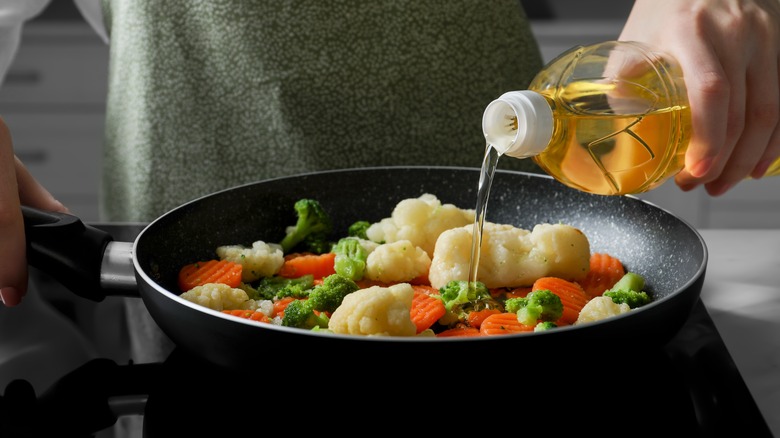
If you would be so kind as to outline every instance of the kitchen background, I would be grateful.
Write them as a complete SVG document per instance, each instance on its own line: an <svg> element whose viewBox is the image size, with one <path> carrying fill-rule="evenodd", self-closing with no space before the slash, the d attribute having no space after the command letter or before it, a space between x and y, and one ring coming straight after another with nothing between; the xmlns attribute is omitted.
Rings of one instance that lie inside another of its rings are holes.
<svg viewBox="0 0 780 438"><path fill-rule="evenodd" d="M99 162L105 105L108 48L83 19L71 0L54 0L43 14L25 26L19 52L0 89L0 113L11 128L16 152L33 174L77 215L86 221L98 220ZM675 214L698 228L780 228L780 178L769 178L761 181L745 181L722 197L710 198L702 188L684 194L670 181L659 188L641 197ZM546 61L574 45L616 39L633 3L628 0L523 0L532 21L532 25Z"/></svg>

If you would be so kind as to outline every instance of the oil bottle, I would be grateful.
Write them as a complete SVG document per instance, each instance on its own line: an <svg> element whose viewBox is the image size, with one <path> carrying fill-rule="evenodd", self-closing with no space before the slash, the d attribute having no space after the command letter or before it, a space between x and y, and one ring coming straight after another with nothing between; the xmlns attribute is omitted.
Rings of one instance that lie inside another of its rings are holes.
<svg viewBox="0 0 780 438"><path fill-rule="evenodd" d="M546 172L567 186L586 192L605 195L637 194L656 188L683 168L685 154L691 135L691 115L681 68L673 58L640 43L623 41L607 41L591 45L573 47L548 63L531 82L527 90L507 92L489 104L484 111L482 124L487 143L501 155L532 159ZM768 174L780 173L780 159L769 169Z"/></svg>

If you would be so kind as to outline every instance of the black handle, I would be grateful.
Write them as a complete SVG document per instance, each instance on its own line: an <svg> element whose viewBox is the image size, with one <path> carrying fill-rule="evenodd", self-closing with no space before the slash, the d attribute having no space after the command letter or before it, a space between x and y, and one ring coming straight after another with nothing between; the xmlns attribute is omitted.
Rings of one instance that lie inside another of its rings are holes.
<svg viewBox="0 0 780 438"><path fill-rule="evenodd" d="M101 265L106 247L114 238L106 232L85 224L76 216L54 212L47 212L24 206L22 210L24 218L27 247L27 256L28 264L37 268L54 278L74 293L82 297L98 302L103 300L107 294L101 289Z"/></svg>

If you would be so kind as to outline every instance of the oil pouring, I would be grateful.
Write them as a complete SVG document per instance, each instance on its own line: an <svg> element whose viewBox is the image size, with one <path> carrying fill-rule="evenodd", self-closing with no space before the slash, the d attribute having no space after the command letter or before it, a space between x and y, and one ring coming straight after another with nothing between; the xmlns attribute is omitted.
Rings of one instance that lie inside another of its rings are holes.
<svg viewBox="0 0 780 438"><path fill-rule="evenodd" d="M531 158L546 172L565 185L586 192L604 195L618 195L644 192L658 186L682 169L691 131L691 117L681 70L675 60L638 43L608 41L598 44L574 47L555 58L538 73L525 90L507 92L489 104L484 111L482 125L486 147L479 184L471 253L470 282L477 281L483 228L490 188L499 156L506 155L516 158Z"/></svg>
<svg viewBox="0 0 780 438"><path fill-rule="evenodd" d="M483 131L489 147L495 148L499 155L533 159L543 170L565 185L582 191L604 195L636 194L654 189L679 172L684 167L684 158L691 136L691 115L681 68L676 60L641 43L622 41L608 41L587 46L577 46L563 53L545 66L530 83L528 89L505 93L487 106L483 116ZM767 176L780 174L780 159L768 169Z"/></svg>
<svg viewBox="0 0 780 438"><path fill-rule="evenodd" d="M552 177L567 186L581 191L602 195L638 194L656 188L682 170L692 131L691 116L682 70L674 58L638 42L620 41L606 41L596 44L573 47L549 62L534 78L527 89L505 93L488 105L483 113L482 126L487 145L480 178L473 237L470 281L476 281L483 222L491 183L497 160L504 155L516 158L530 158ZM765 176L780 175L780 158L768 170Z"/></svg>

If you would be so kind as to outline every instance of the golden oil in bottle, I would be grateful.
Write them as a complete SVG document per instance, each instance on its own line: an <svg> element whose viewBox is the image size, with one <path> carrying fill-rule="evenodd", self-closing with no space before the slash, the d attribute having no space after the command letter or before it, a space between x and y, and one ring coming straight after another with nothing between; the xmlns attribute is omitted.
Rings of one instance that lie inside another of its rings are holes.
<svg viewBox="0 0 780 438"><path fill-rule="evenodd" d="M691 117L681 70L674 60L639 43L609 41L603 43L573 48L552 61L533 79L528 90L508 92L489 104L483 116L483 129L487 142L500 153L519 158L532 158L541 168L564 184L582 191L606 195L636 194L653 189L681 170L691 133Z"/></svg>
<svg viewBox="0 0 780 438"><path fill-rule="evenodd" d="M554 95L550 99L554 121L552 138L546 148L532 158L543 170L568 186L587 192L605 195L615 195L639 193L653 189L680 171L684 164L684 157L691 134L691 116L688 106L676 106L654 109L645 113L595 114L571 111L571 108L555 104ZM579 104L589 107L593 106L588 100L603 100L605 95L580 95L573 100ZM557 90L559 94L566 95L571 90ZM576 83L569 86L576 88Z"/></svg>

